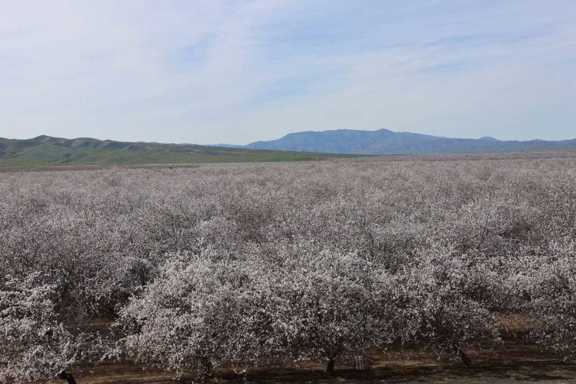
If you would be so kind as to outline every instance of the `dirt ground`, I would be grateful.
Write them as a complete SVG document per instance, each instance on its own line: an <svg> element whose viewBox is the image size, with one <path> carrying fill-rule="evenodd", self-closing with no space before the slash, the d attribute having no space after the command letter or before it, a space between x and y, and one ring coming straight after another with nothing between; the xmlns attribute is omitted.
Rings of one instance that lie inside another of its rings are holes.
<svg viewBox="0 0 576 384"><path fill-rule="evenodd" d="M545 353L535 347L511 343L502 345L496 349L491 348L467 351L473 362L472 367L465 367L458 361L447 359L438 359L432 354L420 351L375 351L370 357L372 369L365 371L356 371L344 361L339 362L335 376L327 376L318 363L310 362L285 369L260 369L250 370L243 376L238 376L230 370L223 370L216 373L213 382L223 384L272 384L295 383L318 384L402 383L409 384L434 384L438 383L451 384L501 384L524 383L544 384L551 383L576 383L576 363L562 363L558 357ZM114 364L110 363L76 370L75 374L78 384L161 384L176 383L175 378L172 374L153 370L146 370L126 364Z"/></svg>
<svg viewBox="0 0 576 384"><path fill-rule="evenodd" d="M485 367L465 369L461 368L423 368L412 370L390 369L384 370L376 369L369 373L361 373L349 371L338 372L335 377L329 377L318 371L312 372L285 373L278 376L272 375L268 377L249 376L244 378L215 378L213 382L223 384L281 384L285 383L328 384L348 384L375 383L390 384L394 383L419 384L505 384L520 383L549 384L576 383L576 365L548 364L541 365L537 364L533 366L528 365L503 367ZM167 384L176 382L173 376L157 372L140 372L128 370L118 370L113 368L107 371L100 371L78 377L78 384Z"/></svg>

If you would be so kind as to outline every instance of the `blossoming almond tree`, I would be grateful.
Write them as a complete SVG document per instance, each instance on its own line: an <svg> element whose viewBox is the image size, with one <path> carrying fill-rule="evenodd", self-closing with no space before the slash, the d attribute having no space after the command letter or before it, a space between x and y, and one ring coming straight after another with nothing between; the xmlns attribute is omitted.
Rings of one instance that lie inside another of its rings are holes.
<svg viewBox="0 0 576 384"><path fill-rule="evenodd" d="M398 315L399 308L391 307L392 300L386 300L390 296L391 288L387 275L383 274L373 265L354 254L344 254L336 250L309 242L299 242L289 245L279 245L279 252L271 263L263 266L262 271L266 271L259 281L264 285L260 290L267 292L269 317L273 319L270 331L274 339L280 341L280 349L296 360L310 359L326 361L326 371L333 374L336 360L341 356L360 355L366 354L369 348L382 345L390 342L396 337L391 327L393 318Z"/></svg>
<svg viewBox="0 0 576 384"><path fill-rule="evenodd" d="M54 288L41 282L39 274L32 274L23 279L16 279L9 277L2 277L0 281L0 383L26 383L52 379L63 369L71 365L74 361L74 344L71 336L57 320L51 298Z"/></svg>
<svg viewBox="0 0 576 384"><path fill-rule="evenodd" d="M500 340L494 313L490 312L484 304L468 291L469 278L467 274L469 270L465 263L465 257L451 252L451 248L431 243L431 247L424 252L408 274L403 278L407 279L401 284L419 319L420 323L417 330L414 334L414 342L427 347L437 353L448 353L458 356L465 365L470 365L471 361L465 353L465 348L485 343L494 343Z"/></svg>
<svg viewBox="0 0 576 384"><path fill-rule="evenodd" d="M533 318L537 320L538 326L534 331L538 341L543 345L561 354L567 359L576 357L576 242L572 239L564 239L563 241L551 242L550 247L550 256L546 263L541 263L532 266L532 282L538 282L530 285L532 299L527 303Z"/></svg>
<svg viewBox="0 0 576 384"><path fill-rule="evenodd" d="M225 261L215 262L205 255L197 256L190 255L184 257L176 256L165 263L158 278L149 286L141 296L133 299L121 312L118 324L123 330L124 335L119 344L120 351L139 362L174 371L180 376L190 373L199 376L209 375L214 367L220 366L227 361L235 360L237 348L243 348L245 344L242 340L245 335L239 326L245 316L240 316L242 311L238 306L243 302L242 297L247 294L249 278L239 269Z"/></svg>

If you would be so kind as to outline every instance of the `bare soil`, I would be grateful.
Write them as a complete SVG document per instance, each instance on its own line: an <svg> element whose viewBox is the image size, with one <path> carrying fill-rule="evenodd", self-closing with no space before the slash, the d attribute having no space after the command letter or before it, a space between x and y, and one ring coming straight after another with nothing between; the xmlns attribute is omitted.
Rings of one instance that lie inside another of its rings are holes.
<svg viewBox="0 0 576 384"><path fill-rule="evenodd" d="M335 376L328 376L318 362L304 362L289 368L276 369L272 368L250 370L241 375L229 370L219 370L216 374L212 382L236 384L271 384L294 383L325 384L386 383L427 384L444 383L449 384L456 383L469 384L492 383L496 384L529 383L543 384L550 383L576 383L576 364L564 363L556 356L540 351L537 347L511 343L505 343L496 349L476 350L466 351L473 361L472 367L465 367L458 361L445 358L439 359L432 354L419 351L400 350L396 351L376 351L370 357L371 369L364 371L354 370L350 364L344 361L339 362ZM126 364L105 363L89 368L77 369L74 373L79 384L165 384L178 382L173 374Z"/></svg>

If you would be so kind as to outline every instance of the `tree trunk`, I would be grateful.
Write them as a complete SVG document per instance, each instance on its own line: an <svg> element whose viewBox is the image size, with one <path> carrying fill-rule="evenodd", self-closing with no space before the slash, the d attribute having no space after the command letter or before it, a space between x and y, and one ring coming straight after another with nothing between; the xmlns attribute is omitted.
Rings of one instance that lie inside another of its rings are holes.
<svg viewBox="0 0 576 384"><path fill-rule="evenodd" d="M326 366L326 373L330 374L330 375L334 374L335 368L335 362L333 358L330 358L327 363Z"/></svg>
<svg viewBox="0 0 576 384"><path fill-rule="evenodd" d="M202 381L205 381L212 377L213 370L213 366L212 363L209 358L203 358L201 361L201 377Z"/></svg>
<svg viewBox="0 0 576 384"><path fill-rule="evenodd" d="M62 380L66 380L68 384L77 384L73 376L65 371L61 371L61 372L57 374L57 378Z"/></svg>
<svg viewBox="0 0 576 384"><path fill-rule="evenodd" d="M458 354L462 362L466 367L470 367L472 365L472 361L471 360L465 353L465 352L460 349L458 349Z"/></svg>

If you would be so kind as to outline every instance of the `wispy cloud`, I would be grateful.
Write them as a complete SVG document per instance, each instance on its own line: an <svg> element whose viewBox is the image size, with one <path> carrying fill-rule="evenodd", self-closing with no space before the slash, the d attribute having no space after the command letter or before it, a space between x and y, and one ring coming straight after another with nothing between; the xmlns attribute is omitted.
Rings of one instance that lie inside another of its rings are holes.
<svg viewBox="0 0 576 384"><path fill-rule="evenodd" d="M455 136L538 137L558 138L574 136L576 81L572 71L576 45L576 3L571 0L416 0L412 1L368 0L361 2L317 0L206 0L136 1L25 0L17 2L0 0L0 136L27 137L42 134L206 143L221 142L240 143L306 129L356 128L361 129L391 128Z"/></svg>

